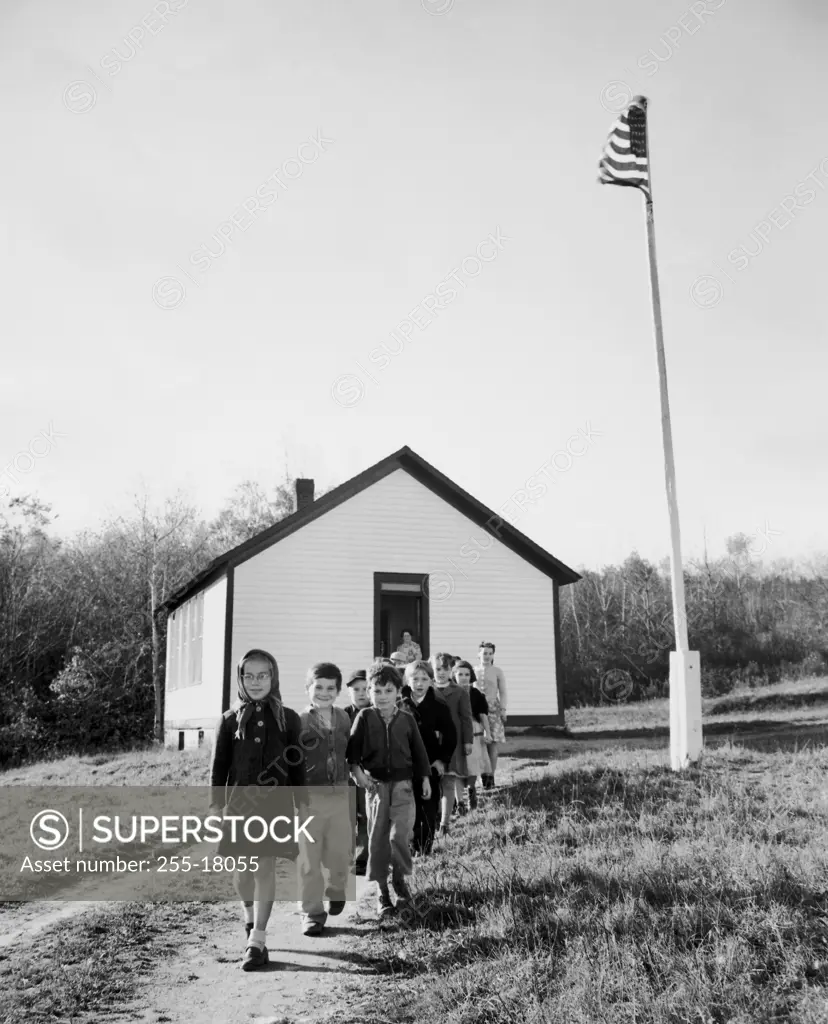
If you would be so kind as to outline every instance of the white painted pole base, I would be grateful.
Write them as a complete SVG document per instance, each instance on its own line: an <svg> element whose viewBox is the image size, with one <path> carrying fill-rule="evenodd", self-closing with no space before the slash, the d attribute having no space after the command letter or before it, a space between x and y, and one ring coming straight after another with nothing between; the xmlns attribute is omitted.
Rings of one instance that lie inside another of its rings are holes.
<svg viewBox="0 0 828 1024"><path fill-rule="evenodd" d="M701 697L700 658L698 651L670 651L670 728L671 768L678 771L699 759L703 748Z"/></svg>

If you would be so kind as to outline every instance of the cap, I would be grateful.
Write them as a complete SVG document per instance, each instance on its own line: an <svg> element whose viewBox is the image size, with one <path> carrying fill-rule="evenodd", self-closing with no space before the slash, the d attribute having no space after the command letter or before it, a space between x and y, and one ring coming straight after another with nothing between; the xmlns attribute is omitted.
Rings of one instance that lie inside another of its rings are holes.
<svg viewBox="0 0 828 1024"><path fill-rule="evenodd" d="M367 678L366 669L358 669L351 673L346 685L349 686L358 681L366 681Z"/></svg>

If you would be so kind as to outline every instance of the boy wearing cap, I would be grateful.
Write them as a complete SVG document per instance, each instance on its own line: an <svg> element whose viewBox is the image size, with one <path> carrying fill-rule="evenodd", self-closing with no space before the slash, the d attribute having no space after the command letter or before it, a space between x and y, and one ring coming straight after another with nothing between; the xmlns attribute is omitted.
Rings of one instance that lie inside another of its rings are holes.
<svg viewBox="0 0 828 1024"><path fill-rule="evenodd" d="M356 819L354 823L355 837L355 875L364 876L367 870L368 852L368 826L365 790L361 787L356 787ZM363 668L353 672L347 682L351 703L344 708L352 724L359 711L370 705L366 672ZM351 777L350 782L353 787L357 785Z"/></svg>
<svg viewBox="0 0 828 1024"><path fill-rule="evenodd" d="M349 692L351 703L344 708L352 723L358 712L363 708L369 706L368 687L365 669L358 669L352 673L346 684Z"/></svg>

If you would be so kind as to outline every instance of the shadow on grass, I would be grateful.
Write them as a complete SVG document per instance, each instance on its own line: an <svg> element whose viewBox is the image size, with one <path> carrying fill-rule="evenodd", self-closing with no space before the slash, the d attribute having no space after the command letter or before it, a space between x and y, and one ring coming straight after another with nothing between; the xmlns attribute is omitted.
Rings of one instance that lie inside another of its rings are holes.
<svg viewBox="0 0 828 1024"><path fill-rule="evenodd" d="M741 735L737 732L715 736L710 746L717 746L732 740L737 745L757 751L781 751L794 752L808 746L825 746L828 741L828 725L823 724L811 726L792 726L788 723L777 723L776 728L762 735Z"/></svg>
<svg viewBox="0 0 828 1024"><path fill-rule="evenodd" d="M710 712L718 715L736 712L744 712L749 713L771 709L787 709L801 707L810 707L828 702L828 687L811 692L801 693L789 693L781 692L765 695L741 694L716 698Z"/></svg>
<svg viewBox="0 0 828 1024"><path fill-rule="evenodd" d="M706 736L729 734L764 732L773 733L792 730L791 723L772 719L755 719L755 720L735 722L703 722L703 730ZM669 725L625 729L582 731L569 735L568 740L574 742L588 740L669 737L670 732ZM828 735L828 727L823 723L815 726L792 727L801 731L809 729L820 730Z"/></svg>
<svg viewBox="0 0 828 1024"><path fill-rule="evenodd" d="M593 948L616 942L644 948L651 943L675 957L723 943L729 935L747 937L753 952L766 965L769 979L786 958L777 928L768 923L784 909L798 924L786 938L817 951L824 939L826 892L801 881L782 868L774 878L761 880L748 888L722 884L718 878L699 879L697 866L631 873L628 878L611 877L582 865L574 865L563 877L557 872L536 879L492 877L481 864L475 884L454 888L434 886L417 895L407 920L400 917L382 947L374 946L359 962L380 974L415 976L467 966L485 959L493 962L518 951L527 958L538 954L553 960L582 941ZM828 983L828 961L815 961L807 980L814 985ZM492 914L500 924L489 933L471 926L483 923ZM418 943L414 955L406 951L406 939Z"/></svg>
<svg viewBox="0 0 828 1024"><path fill-rule="evenodd" d="M759 751L779 750L794 751L807 745L824 746L828 741L828 725L824 723L809 725L793 725L789 722L769 720L756 720L748 722L716 722L703 724L705 746L714 747L730 741L747 748ZM549 761L565 760L578 753L578 745L588 742L641 740L648 743L662 739L666 746L669 742L669 727L657 726L645 728L588 731L556 738L549 734L523 734L549 737L550 745L547 751L540 751L537 746L520 747L520 738L512 739L508 748L502 751L503 757L532 759L536 764L540 754L546 753Z"/></svg>

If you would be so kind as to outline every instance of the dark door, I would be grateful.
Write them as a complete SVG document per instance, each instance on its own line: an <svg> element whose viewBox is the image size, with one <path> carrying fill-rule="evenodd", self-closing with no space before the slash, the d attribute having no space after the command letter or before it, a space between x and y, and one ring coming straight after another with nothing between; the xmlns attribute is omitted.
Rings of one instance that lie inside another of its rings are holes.
<svg viewBox="0 0 828 1024"><path fill-rule="evenodd" d="M414 640L420 645L424 657L428 657L429 631L427 594L422 587L423 577L412 574L375 573L375 601L374 652L377 657L388 657L400 644L402 630L411 631Z"/></svg>

